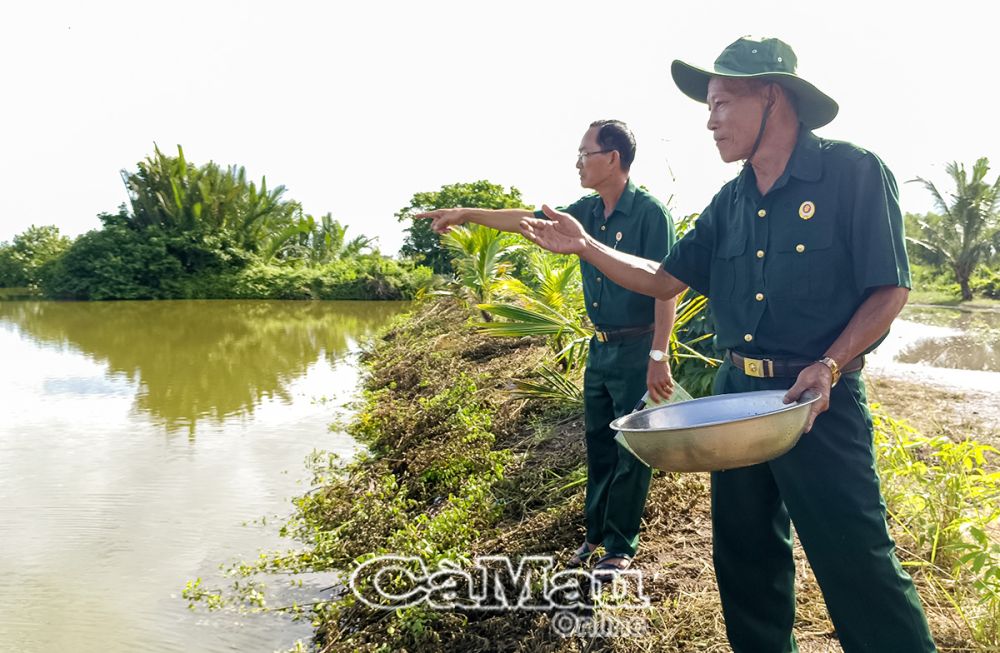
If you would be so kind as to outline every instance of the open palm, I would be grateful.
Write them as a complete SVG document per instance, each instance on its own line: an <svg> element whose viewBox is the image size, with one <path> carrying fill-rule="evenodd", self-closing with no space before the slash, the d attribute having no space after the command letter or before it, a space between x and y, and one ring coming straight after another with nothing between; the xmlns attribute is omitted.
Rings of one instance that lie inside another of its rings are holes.
<svg viewBox="0 0 1000 653"><path fill-rule="evenodd" d="M586 246L587 235L580 223L567 213L556 211L544 204L542 210L549 219L526 218L521 221L520 226L521 233L527 238L544 249L561 254L578 254L584 250Z"/></svg>

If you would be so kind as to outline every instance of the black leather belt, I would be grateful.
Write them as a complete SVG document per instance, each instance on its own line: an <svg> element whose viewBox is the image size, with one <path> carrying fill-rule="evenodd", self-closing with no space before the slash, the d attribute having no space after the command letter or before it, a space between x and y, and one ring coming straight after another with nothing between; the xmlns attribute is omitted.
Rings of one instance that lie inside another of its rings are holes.
<svg viewBox="0 0 1000 653"><path fill-rule="evenodd" d="M728 355L734 365L748 376L763 378L785 377L795 378L807 367L818 361L795 358L754 358L742 355L730 349ZM840 368L842 374L858 371L864 367L864 356L859 356Z"/></svg>
<svg viewBox="0 0 1000 653"><path fill-rule="evenodd" d="M595 336L599 342L611 342L633 338L654 332L654 325L648 325L646 326L625 328L606 330L595 330Z"/></svg>

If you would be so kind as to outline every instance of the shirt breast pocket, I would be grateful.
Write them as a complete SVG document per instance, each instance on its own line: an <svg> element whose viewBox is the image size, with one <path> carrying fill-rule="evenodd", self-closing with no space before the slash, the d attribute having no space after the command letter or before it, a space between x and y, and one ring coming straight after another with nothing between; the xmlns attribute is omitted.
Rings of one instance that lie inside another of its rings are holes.
<svg viewBox="0 0 1000 653"><path fill-rule="evenodd" d="M765 268L766 292L771 298L791 298L821 300L829 296L838 277L850 270L838 269L835 253L833 225L832 221L817 222L813 224L805 221L776 239L773 257Z"/></svg>
<svg viewBox="0 0 1000 653"><path fill-rule="evenodd" d="M727 301L738 295L739 288L746 285L746 275L739 274L739 267L744 260L746 249L746 238L732 237L718 246L712 260L709 295L710 299Z"/></svg>

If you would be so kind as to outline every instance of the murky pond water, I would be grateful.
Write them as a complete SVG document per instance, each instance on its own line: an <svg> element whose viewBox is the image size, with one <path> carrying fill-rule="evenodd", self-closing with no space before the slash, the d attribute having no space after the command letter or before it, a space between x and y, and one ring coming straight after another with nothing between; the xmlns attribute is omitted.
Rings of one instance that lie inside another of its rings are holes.
<svg viewBox="0 0 1000 653"><path fill-rule="evenodd" d="M208 588L222 586L218 565L263 549L295 546L277 536L278 522L290 512L289 498L308 490L304 459L316 448L351 455L356 443L327 425L344 417L358 380L352 357L358 341L403 308L401 304L374 302L242 302L214 301L72 303L0 301L0 553L0 651L153 652L274 651L312 634L310 627L279 616L247 616L189 610L180 595L186 581L202 576Z"/></svg>
<svg viewBox="0 0 1000 653"><path fill-rule="evenodd" d="M923 382L964 389L990 391L1000 393L1000 310L979 310L923 306L907 306L894 323L889 336L870 357L870 366L873 371L885 374L915 378Z"/></svg>

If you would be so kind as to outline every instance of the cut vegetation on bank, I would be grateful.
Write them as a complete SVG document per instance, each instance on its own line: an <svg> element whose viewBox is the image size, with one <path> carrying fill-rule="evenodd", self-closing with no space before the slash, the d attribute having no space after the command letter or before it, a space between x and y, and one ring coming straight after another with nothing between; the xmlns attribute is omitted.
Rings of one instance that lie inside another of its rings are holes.
<svg viewBox="0 0 1000 653"><path fill-rule="evenodd" d="M370 447L369 453L342 469L335 461L316 468L317 488L297 501L297 515L285 531L307 544L303 552L278 555L233 568L242 589L256 571L338 571L342 580L366 561L385 554L419 557L432 573L446 560L469 567L477 556L554 556L564 561L580 541L585 471L581 411L553 400L512 398L514 384L552 356L543 338L495 338L471 328L478 315L450 298L425 302L387 331L364 358L369 374L364 401L351 430ZM647 504L638 565L651 606L637 612L607 604L575 617L618 620L634 627L629 637L564 638L555 631L551 611L438 610L423 603L392 611L366 605L345 588L313 607L321 651L578 651L728 651L712 570L707 474L656 474ZM991 651L1000 646L1000 553L995 528L1000 489L993 450L975 443L925 439L889 417L878 415L877 432L882 477L901 557L917 582L941 651ZM798 549L798 637L803 651L838 651L839 647L820 593ZM190 586L187 597L218 603L222 594ZM402 575L383 578L405 588ZM262 595L251 593L259 607Z"/></svg>

